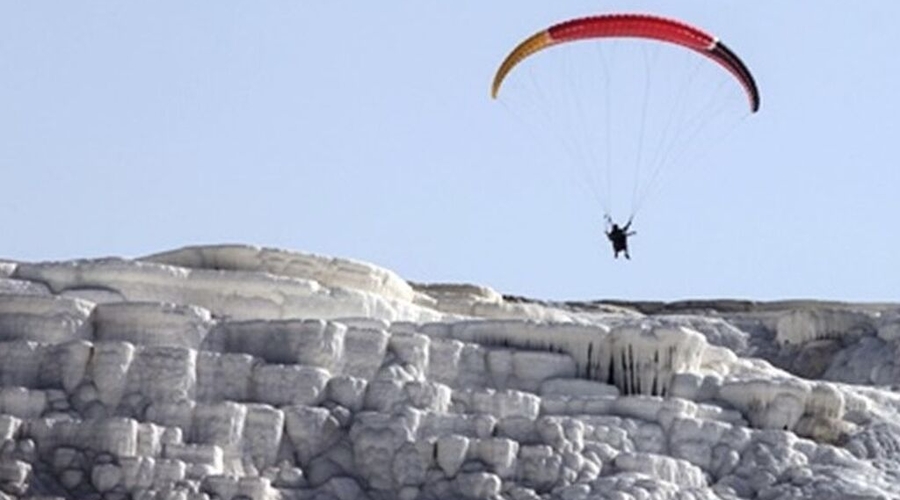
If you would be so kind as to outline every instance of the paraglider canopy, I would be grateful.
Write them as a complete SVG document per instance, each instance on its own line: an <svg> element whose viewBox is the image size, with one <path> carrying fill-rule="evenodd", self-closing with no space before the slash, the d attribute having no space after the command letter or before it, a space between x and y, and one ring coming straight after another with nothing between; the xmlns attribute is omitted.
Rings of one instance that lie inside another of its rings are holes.
<svg viewBox="0 0 900 500"><path fill-rule="evenodd" d="M752 112L758 111L760 104L760 97L754 78L746 66L735 53L715 37L695 27L676 20L645 14L612 14L574 19L557 24L535 34L523 41L507 56L498 69L493 80L491 91L492 97L496 98L504 79L517 64L534 53L557 44L587 39L608 38L642 38L675 44L695 51L715 61L734 75L746 91Z"/></svg>

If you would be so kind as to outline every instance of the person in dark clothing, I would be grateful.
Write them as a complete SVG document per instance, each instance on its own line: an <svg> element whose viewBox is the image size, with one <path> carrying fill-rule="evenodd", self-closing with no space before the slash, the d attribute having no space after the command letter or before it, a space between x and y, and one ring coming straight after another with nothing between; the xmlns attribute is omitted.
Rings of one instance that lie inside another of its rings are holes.
<svg viewBox="0 0 900 500"><path fill-rule="evenodd" d="M620 227L607 218L607 221L612 224L612 228L606 231L606 235L612 244L614 252L614 258L618 258L619 253L623 252L626 259L631 259L628 251L627 242L628 237L637 233L629 230L632 222L630 219L624 227Z"/></svg>

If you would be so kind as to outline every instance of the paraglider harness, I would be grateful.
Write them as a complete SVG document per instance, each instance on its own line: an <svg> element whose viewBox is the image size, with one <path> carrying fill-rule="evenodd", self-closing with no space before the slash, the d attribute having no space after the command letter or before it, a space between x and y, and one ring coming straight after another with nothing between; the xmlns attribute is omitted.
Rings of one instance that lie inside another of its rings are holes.
<svg viewBox="0 0 900 500"><path fill-rule="evenodd" d="M611 217L607 213L604 216L607 226L605 233L612 244L614 252L614 258L618 258L619 253L623 252L626 259L630 259L627 246L627 241L628 237L637 234L633 231L628 231L632 223L633 216L629 218L625 226L621 227L614 223Z"/></svg>

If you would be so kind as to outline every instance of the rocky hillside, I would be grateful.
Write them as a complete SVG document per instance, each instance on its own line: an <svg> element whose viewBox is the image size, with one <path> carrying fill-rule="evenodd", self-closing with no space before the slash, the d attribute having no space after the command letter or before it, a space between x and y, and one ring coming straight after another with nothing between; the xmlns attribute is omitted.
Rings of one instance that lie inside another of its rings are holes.
<svg viewBox="0 0 900 500"><path fill-rule="evenodd" d="M554 303L504 296L482 285L412 284L392 272L363 262L245 246L190 247L136 259L111 258L57 262L0 262L0 498L153 499L537 499L900 498L900 442L897 351L900 332L900 307L890 304L851 304L810 302L691 301L671 304L614 302Z"/></svg>

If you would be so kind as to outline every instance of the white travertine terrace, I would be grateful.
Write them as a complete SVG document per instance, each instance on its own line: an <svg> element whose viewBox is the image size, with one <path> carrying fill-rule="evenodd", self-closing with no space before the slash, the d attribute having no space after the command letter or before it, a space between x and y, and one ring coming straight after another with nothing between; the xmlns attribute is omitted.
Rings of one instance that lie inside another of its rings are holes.
<svg viewBox="0 0 900 500"><path fill-rule="evenodd" d="M393 272L362 262L252 246L223 245L180 249L135 260L115 258L36 263L0 261L0 498L281 499L569 499L900 498L900 486L892 473L898 465L900 399L888 387L899 383L900 307L802 302L751 305L735 312L733 304L710 302L670 313L647 311L648 305L547 303L509 298L481 285L411 284Z"/></svg>

